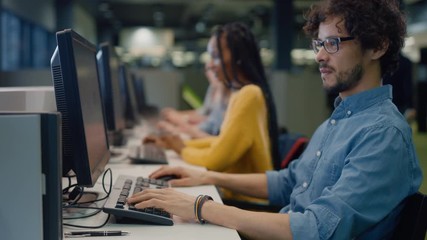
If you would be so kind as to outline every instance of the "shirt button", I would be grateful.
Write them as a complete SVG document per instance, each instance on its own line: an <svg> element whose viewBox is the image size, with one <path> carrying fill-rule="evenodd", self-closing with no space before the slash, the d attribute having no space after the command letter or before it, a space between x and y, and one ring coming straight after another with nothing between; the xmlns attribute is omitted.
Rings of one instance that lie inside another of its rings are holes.
<svg viewBox="0 0 427 240"><path fill-rule="evenodd" d="M317 151L316 154L317 157L320 157L321 155L321 151Z"/></svg>
<svg viewBox="0 0 427 240"><path fill-rule="evenodd" d="M333 119L329 122L333 125L337 124L336 123L336 120L334 119Z"/></svg>
<svg viewBox="0 0 427 240"><path fill-rule="evenodd" d="M350 111L351 110L347 111L347 115L351 115L353 113Z"/></svg>
<svg viewBox="0 0 427 240"><path fill-rule="evenodd" d="M307 188L308 185L307 182L304 182L302 186L304 187L302 188Z"/></svg>

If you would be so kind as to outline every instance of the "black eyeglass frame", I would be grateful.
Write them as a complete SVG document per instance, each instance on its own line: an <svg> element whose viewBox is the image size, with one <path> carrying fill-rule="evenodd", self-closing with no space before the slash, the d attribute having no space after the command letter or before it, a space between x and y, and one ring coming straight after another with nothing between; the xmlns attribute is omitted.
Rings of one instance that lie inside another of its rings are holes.
<svg viewBox="0 0 427 240"><path fill-rule="evenodd" d="M311 44L312 48L316 55L320 51L320 47L324 47L324 48L328 53L333 54L339 51L339 47L341 42L353 40L356 38L354 37L329 37L322 41L318 39L313 39ZM325 42L329 40L335 40L336 42L336 51L332 51L326 47L325 46ZM318 48L316 47L321 46Z"/></svg>

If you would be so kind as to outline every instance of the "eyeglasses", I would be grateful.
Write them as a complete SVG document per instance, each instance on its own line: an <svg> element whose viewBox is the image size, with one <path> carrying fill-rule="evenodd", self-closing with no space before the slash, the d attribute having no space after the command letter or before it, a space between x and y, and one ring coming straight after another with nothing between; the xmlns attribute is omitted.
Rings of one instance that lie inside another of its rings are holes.
<svg viewBox="0 0 427 240"><path fill-rule="evenodd" d="M327 52L331 54L335 53L339 51L339 44L344 41L354 40L356 38L352 37L330 37L323 40L324 41L314 39L311 44L313 49L316 54L320 51L321 47L324 47Z"/></svg>

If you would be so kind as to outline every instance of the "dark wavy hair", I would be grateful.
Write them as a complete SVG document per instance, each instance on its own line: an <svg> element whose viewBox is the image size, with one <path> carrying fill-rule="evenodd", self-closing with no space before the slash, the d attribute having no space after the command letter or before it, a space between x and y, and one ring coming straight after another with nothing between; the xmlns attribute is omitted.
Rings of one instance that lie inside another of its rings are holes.
<svg viewBox="0 0 427 240"><path fill-rule="evenodd" d="M399 9L399 3L395 0L326 0L317 5L313 5L310 10L306 13L305 17L307 21L303 29L307 35L313 38L317 38L319 25L329 16L335 16L342 17L345 21L345 27L350 36L355 37L360 43L363 50L372 49L381 49L383 45L388 43L388 48L386 52L380 59L381 71L382 78L388 74L392 74L398 67L398 55L404 44L404 38L406 34L406 19L403 13Z"/></svg>
<svg viewBox="0 0 427 240"><path fill-rule="evenodd" d="M231 83L236 82L238 86L243 86L247 83L238 78L238 70L252 83L260 87L263 93L266 104L268 115L268 127L271 146L271 156L274 167L277 168L276 163L281 160L279 158L278 141L278 127L276 114L276 110L272 94L269 87L260 55L260 51L254 36L250 29L245 24L238 22L233 22L218 27L214 30L213 34L216 38L220 58L226 81L225 85L229 88L236 88L236 84ZM231 53L231 62L232 76L229 76L225 70L222 51L222 47L220 41L222 36L226 36L226 41Z"/></svg>

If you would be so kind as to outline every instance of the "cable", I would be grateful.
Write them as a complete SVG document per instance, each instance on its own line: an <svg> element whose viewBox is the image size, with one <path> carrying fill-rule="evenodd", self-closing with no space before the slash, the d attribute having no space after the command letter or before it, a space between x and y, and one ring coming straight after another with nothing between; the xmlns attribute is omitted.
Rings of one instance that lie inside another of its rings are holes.
<svg viewBox="0 0 427 240"><path fill-rule="evenodd" d="M108 214L107 218L103 224L98 226L89 226L77 225L73 224L63 223L64 226L68 226L80 228L94 229L103 227L104 226L107 224L110 218L110 214Z"/></svg>
<svg viewBox="0 0 427 240"><path fill-rule="evenodd" d="M63 205L63 209L77 208L78 209L93 209L97 210L86 215L77 217L66 217L62 219L66 220L79 219L86 218L94 216L102 211L102 208L98 207L84 206L80 206L83 204L93 204L100 201L107 199L110 195L112 190L113 180L112 171L109 167L104 173L102 179L102 185L103 189L106 194L106 196L102 198L91 201L83 202L78 202L84 194L84 187L81 187L76 184L71 184L71 179L72 178L68 177L69 181L69 186L63 189L63 193L69 193L69 197L74 200L66 205ZM105 221L102 225L96 226L87 226L71 224L67 223L63 223L64 226L68 226L80 228L86 228L91 229L100 228L106 225L110 218L110 213ZM105 179L108 172L110 176L110 182L108 190L105 185ZM69 190L73 186L74 188L70 193Z"/></svg>
<svg viewBox="0 0 427 240"><path fill-rule="evenodd" d="M113 177L112 174L112 170L109 168L104 172L102 180L102 185L103 189L106 194L106 196L102 198L91 201L77 203L78 205L83 204L88 204L97 202L102 201L106 199L110 196L112 189L112 181ZM105 186L105 181L106 173L109 172L110 174L110 180L109 189L107 190Z"/></svg>
<svg viewBox="0 0 427 240"><path fill-rule="evenodd" d="M67 206L63 208L66 209L70 209L74 208L81 209L93 209L97 210L93 212L86 215L81 216L77 217L63 217L64 221L65 220L79 219L86 218L94 216L102 211L102 208L97 207L93 207L75 206Z"/></svg>
<svg viewBox="0 0 427 240"><path fill-rule="evenodd" d="M112 174L112 170L109 168L104 172L102 182L104 191L109 195L110 194L112 190L112 186L113 182L112 181L113 177ZM104 182L105 176L107 172L110 172L110 184L108 192L106 191Z"/></svg>
<svg viewBox="0 0 427 240"><path fill-rule="evenodd" d="M66 176L68 180L68 186L66 187L62 190L63 194L69 193L69 189L75 186L77 186L77 184L71 184L72 180L71 182L71 178L74 176L67 176L69 175Z"/></svg>

